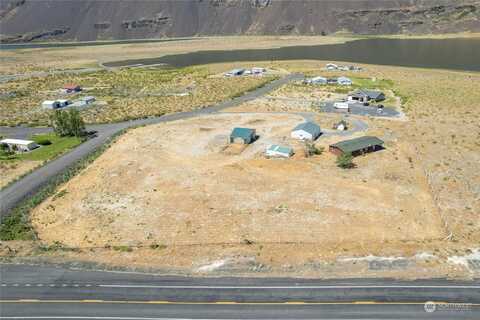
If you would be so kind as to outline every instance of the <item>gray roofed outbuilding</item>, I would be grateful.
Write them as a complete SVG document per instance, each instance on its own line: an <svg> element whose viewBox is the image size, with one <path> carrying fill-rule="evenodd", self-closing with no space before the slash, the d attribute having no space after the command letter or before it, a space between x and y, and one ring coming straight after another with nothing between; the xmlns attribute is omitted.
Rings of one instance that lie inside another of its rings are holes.
<svg viewBox="0 0 480 320"><path fill-rule="evenodd" d="M292 130L292 134L293 133L296 131L300 131L300 130L304 131L312 136L312 139L315 140L321 133L321 128L315 123L308 121L310 122L305 122L298 125Z"/></svg>

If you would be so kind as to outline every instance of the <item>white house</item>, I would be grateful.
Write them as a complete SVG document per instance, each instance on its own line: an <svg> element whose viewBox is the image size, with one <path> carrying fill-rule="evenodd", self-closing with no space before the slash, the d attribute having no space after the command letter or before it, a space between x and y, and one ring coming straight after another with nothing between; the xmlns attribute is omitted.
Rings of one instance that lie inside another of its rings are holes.
<svg viewBox="0 0 480 320"><path fill-rule="evenodd" d="M90 104L94 102L96 100L95 97L91 96L87 96L80 99L80 101L82 101L86 103L86 104Z"/></svg>
<svg viewBox="0 0 480 320"><path fill-rule="evenodd" d="M265 154L269 157L282 157L287 158L291 157L294 153L292 148L283 146L275 145L270 145L266 150Z"/></svg>
<svg viewBox="0 0 480 320"><path fill-rule="evenodd" d="M353 85L351 84L353 83L351 79L343 76L337 79L337 83L340 85L347 86Z"/></svg>
<svg viewBox="0 0 480 320"><path fill-rule="evenodd" d="M39 147L39 145L35 142L30 140L14 139L4 139L0 141L0 145L1 144L7 145L10 150L13 151L23 152L27 152Z"/></svg>
<svg viewBox="0 0 480 320"><path fill-rule="evenodd" d="M56 109L61 107L59 102L57 101L51 100L47 100L42 103L42 108L45 109Z"/></svg>
<svg viewBox="0 0 480 320"><path fill-rule="evenodd" d="M292 138L302 140L310 140L312 141L318 138L322 132L321 133L321 128L316 124L312 122L306 122L298 125L292 130L291 135Z"/></svg>

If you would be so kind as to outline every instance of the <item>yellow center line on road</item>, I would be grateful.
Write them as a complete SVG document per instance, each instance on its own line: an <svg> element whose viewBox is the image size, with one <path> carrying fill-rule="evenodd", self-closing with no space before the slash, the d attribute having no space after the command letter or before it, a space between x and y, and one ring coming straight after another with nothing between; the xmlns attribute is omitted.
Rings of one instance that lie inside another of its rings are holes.
<svg viewBox="0 0 480 320"><path fill-rule="evenodd" d="M202 302L176 301L163 301L161 300L143 301L125 300L127 301L115 300L49 300L27 299L20 299L18 300L0 300L0 304L3 303L51 303L74 304L78 303L101 304L159 304L182 305L219 305L223 304L248 305L357 305L361 304L370 305L423 305L427 302L388 302L366 301L322 302L300 301L274 302L247 302L225 301ZM463 304L471 306L480 306L480 303L468 303L436 301L432 301L433 303L440 304Z"/></svg>

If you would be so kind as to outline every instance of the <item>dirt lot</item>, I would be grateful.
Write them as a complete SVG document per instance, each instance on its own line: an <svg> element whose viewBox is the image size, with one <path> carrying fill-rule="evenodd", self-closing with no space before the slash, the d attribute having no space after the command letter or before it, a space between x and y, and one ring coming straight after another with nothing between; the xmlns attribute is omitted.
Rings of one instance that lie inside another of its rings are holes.
<svg viewBox="0 0 480 320"><path fill-rule="evenodd" d="M407 144L387 139L387 149L368 156L357 158L358 170L345 171L335 166L334 156L327 152L319 156L304 158L302 144L289 140L289 130L304 119L296 115L260 114L223 114L131 130L86 171L63 187L58 196L50 198L33 212L32 220L41 240L51 243L57 242L69 247L92 248L115 246L193 246L259 244L304 244L321 246L321 254L335 259L360 246L381 254L385 241L400 248L403 241L423 242L444 238L447 234L429 191L426 179L420 170L411 167L407 157L412 151ZM235 126L255 127L261 138L237 155L226 152L228 132ZM297 155L292 159L284 160L265 159L262 153L269 143L281 143L294 146ZM305 256L299 255L281 261L284 265L304 262L311 254L305 251ZM201 255L192 258L193 264L210 258ZM335 139L320 139L318 146L326 146ZM273 254L264 248L264 254Z"/></svg>

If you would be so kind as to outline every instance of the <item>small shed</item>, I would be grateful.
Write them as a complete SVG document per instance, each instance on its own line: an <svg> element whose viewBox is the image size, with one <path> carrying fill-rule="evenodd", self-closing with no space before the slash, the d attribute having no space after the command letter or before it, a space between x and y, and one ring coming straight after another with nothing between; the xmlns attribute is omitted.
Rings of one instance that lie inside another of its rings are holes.
<svg viewBox="0 0 480 320"><path fill-rule="evenodd" d="M42 108L45 109L56 109L61 107L59 102L55 100L47 100L42 102Z"/></svg>
<svg viewBox="0 0 480 320"><path fill-rule="evenodd" d="M310 122L305 122L298 125L292 130L291 135L292 138L302 140L310 140L312 141L318 138L321 134L321 128L316 123Z"/></svg>
<svg viewBox="0 0 480 320"><path fill-rule="evenodd" d="M90 104L94 102L96 99L95 97L91 96L85 96L87 97L83 97L79 100L85 102L86 104Z"/></svg>
<svg viewBox="0 0 480 320"><path fill-rule="evenodd" d="M232 130L232 131L230 135L230 143L236 143L249 144L255 141L256 137L256 130L254 129L237 127Z"/></svg>
<svg viewBox="0 0 480 320"><path fill-rule="evenodd" d="M294 153L292 148L291 147L276 145L270 145L266 150L265 155L269 157L282 157L287 158L291 157Z"/></svg>
<svg viewBox="0 0 480 320"><path fill-rule="evenodd" d="M0 144L5 145L9 148L10 151L27 152L39 147L39 145L35 142L30 140L14 139L4 139L0 141Z"/></svg>
<svg viewBox="0 0 480 320"><path fill-rule="evenodd" d="M68 93L78 92L82 90L80 86L76 84L67 84L62 88Z"/></svg>
<svg viewBox="0 0 480 320"><path fill-rule="evenodd" d="M341 120L340 122L334 124L333 129L336 130L340 131L344 131L348 129L348 125L346 121L345 120Z"/></svg>
<svg viewBox="0 0 480 320"><path fill-rule="evenodd" d="M329 151L338 156L345 154L351 154L355 156L362 154L379 150L383 148L384 141L376 137L372 136L365 136L363 137L346 140L333 144L329 146Z"/></svg>
<svg viewBox="0 0 480 320"><path fill-rule="evenodd" d="M337 79L338 84L340 85L349 86L353 84L352 80L350 78L342 76Z"/></svg>

